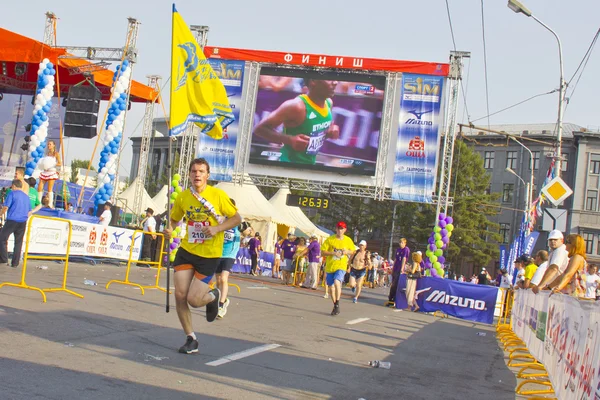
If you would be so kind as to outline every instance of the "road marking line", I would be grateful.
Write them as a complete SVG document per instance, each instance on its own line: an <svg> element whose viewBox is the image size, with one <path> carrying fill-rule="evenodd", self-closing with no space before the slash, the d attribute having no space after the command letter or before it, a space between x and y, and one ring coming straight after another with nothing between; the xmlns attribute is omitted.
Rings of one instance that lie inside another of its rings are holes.
<svg viewBox="0 0 600 400"><path fill-rule="evenodd" d="M267 351L272 350L281 346L282 345L276 344L268 344L253 348L240 352L229 355L211 362L206 363L206 365L211 366L218 366L237 360Z"/></svg>
<svg viewBox="0 0 600 400"><path fill-rule="evenodd" d="M370 318L360 318L352 320L351 320L346 323L347 324L352 325L356 324L370 320Z"/></svg>

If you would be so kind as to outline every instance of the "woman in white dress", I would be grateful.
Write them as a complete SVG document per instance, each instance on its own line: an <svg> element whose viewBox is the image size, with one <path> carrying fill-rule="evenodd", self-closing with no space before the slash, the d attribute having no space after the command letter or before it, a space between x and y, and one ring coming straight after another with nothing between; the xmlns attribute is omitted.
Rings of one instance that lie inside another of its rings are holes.
<svg viewBox="0 0 600 400"><path fill-rule="evenodd" d="M42 199L45 184L47 183L47 187L49 206L53 208L53 190L54 182L60 177L56 168L62 166L60 155L56 149L56 143L52 140L48 140L47 145L46 156L41 159L38 163L39 168L42 170L39 175L38 194L38 198Z"/></svg>

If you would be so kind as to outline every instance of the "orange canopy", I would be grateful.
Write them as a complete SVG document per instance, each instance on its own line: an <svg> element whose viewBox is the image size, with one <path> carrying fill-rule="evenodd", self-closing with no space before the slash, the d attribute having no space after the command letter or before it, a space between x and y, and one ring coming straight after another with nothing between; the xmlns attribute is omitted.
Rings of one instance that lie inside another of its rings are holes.
<svg viewBox="0 0 600 400"><path fill-rule="evenodd" d="M70 87L84 81L85 77L80 74L71 74L68 69L76 66L91 65L88 61L81 59L64 59L59 57L68 53L63 48L54 48L43 43L2 28L0 28L0 90L8 93L33 94L36 88L38 64L46 57L54 64L58 66L58 71L60 83L61 98L66 96ZM136 81L132 81L131 88L131 102L148 102L157 98L158 92L151 88ZM103 100L108 100L110 96L110 89L112 85L113 72L109 70L101 70L92 73L94 78L95 84L102 93Z"/></svg>

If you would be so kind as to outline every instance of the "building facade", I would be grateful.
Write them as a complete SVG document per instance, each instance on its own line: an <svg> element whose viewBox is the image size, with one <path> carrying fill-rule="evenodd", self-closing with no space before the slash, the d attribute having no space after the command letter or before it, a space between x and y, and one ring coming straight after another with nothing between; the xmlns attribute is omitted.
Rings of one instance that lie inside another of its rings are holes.
<svg viewBox="0 0 600 400"><path fill-rule="evenodd" d="M148 161L149 168L146 178L147 181L152 180L158 181L163 174L166 174L168 163L168 157L169 139L168 134L169 130L165 118L155 118L153 122L153 135L150 142ZM131 137L132 145L132 162L130 172L130 180L133 181L138 175L138 170L140 158L141 137ZM172 142L173 156L180 150L181 144L181 140L177 139ZM178 168L174 164L173 168Z"/></svg>
<svg viewBox="0 0 600 400"><path fill-rule="evenodd" d="M491 176L490 192L499 194L499 214L493 218L499 225L499 232L502 237L500 244L510 244L519 231L527 201L526 183L533 177L533 200L538 197L553 157L556 124L544 124L496 125L489 129L518 136L515 140L502 135L471 129L463 130L461 139L482 157L485 168ZM600 132L587 132L586 129L574 124L564 123L563 128L561 177L574 192L559 208L567 209L568 214L565 233L580 233L586 242L588 259L591 263L600 261L600 210L598 206L598 193L600 189ZM548 232L543 230L542 224L543 218L539 217L535 224L535 230L541 232L534 251L546 249ZM492 263L489 267L499 267L499 260ZM548 202L543 207L553 207Z"/></svg>

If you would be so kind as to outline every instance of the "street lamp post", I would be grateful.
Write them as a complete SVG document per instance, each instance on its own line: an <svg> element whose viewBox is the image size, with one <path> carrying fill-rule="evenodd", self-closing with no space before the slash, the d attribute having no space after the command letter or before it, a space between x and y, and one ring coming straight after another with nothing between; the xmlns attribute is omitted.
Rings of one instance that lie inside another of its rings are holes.
<svg viewBox="0 0 600 400"><path fill-rule="evenodd" d="M558 118L557 122L558 126L557 139L557 155L555 165L555 174L558 178L561 173L562 149L563 116L564 110L565 95L566 83L564 79L562 45L559 36L548 26L532 14L530 10L518 0L508 0L508 7L516 13L521 13L528 17L532 18L546 29L551 32L556 39L558 44L559 55L560 73L559 99Z"/></svg>
<svg viewBox="0 0 600 400"><path fill-rule="evenodd" d="M509 167L508 166L505 170L510 173L517 177L523 184L526 189L526 200L525 213L527 214L529 211L531 207L532 197L532 193L531 186L532 188L532 183L527 183L513 170ZM527 226L526 232L527 236L530 233L529 224Z"/></svg>

